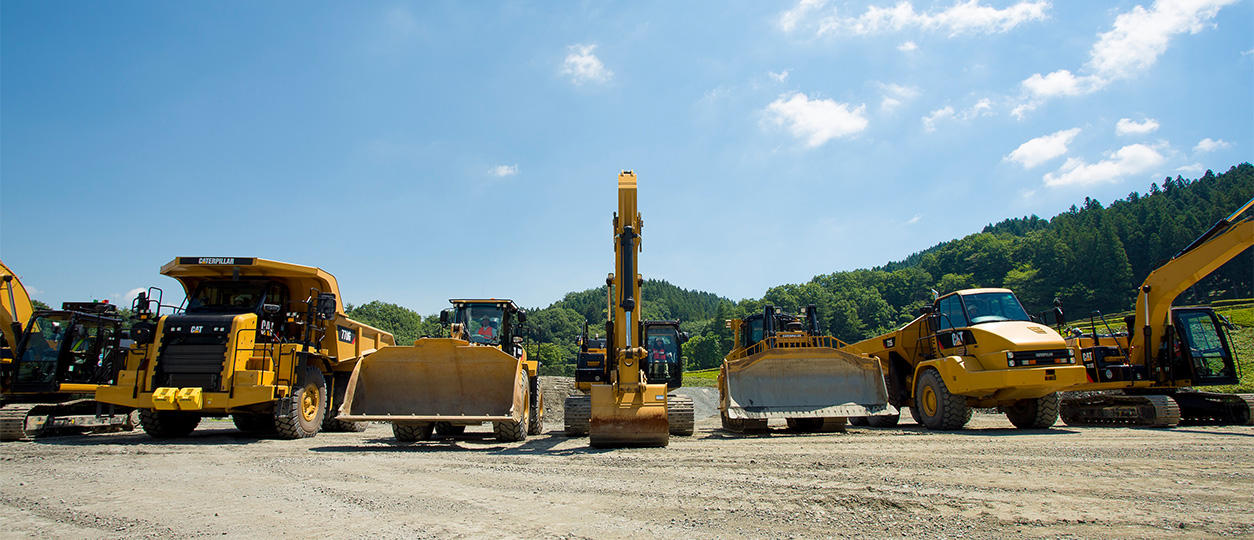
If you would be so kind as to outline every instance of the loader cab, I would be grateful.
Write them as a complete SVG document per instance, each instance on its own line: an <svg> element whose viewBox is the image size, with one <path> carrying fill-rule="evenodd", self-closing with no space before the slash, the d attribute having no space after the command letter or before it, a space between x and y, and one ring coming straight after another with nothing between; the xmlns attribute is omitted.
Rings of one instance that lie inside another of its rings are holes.
<svg viewBox="0 0 1254 540"><path fill-rule="evenodd" d="M17 392L59 392L63 384L104 385L113 383L124 356L121 346L121 322L115 306L110 304L87 302L66 302L61 310L40 310L35 312L23 332L15 352L12 389Z"/></svg>
<svg viewBox="0 0 1254 540"><path fill-rule="evenodd" d="M682 344L687 341L687 335L679 329L679 321L642 321L643 335L644 340L642 344L646 351L646 358L643 367L648 381L653 384L666 383L671 390L682 387L682 374L685 360L682 356Z"/></svg>
<svg viewBox="0 0 1254 540"><path fill-rule="evenodd" d="M454 299L450 301L454 306L448 315L442 314L442 319L461 325L467 341L477 344L499 347L516 356L521 354L522 348L514 338L519 335L517 326L525 321L525 312L510 300L462 300Z"/></svg>
<svg viewBox="0 0 1254 540"><path fill-rule="evenodd" d="M1222 324L1212 309L1195 307L1172 308L1174 332L1164 343L1165 347L1160 353L1169 355L1177 380L1180 374L1187 374L1193 385L1204 386L1238 384L1238 378L1227 325Z"/></svg>

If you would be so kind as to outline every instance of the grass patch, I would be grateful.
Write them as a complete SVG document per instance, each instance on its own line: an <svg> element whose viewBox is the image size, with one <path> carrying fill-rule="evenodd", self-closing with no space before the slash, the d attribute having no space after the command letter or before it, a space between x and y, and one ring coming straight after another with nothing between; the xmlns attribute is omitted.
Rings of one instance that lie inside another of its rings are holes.
<svg viewBox="0 0 1254 540"><path fill-rule="evenodd" d="M1236 331L1229 331L1237 361L1241 381L1236 385L1212 387L1207 390L1224 392L1243 393L1254 392L1254 307L1247 306L1235 307L1217 307L1216 312L1226 317L1239 327Z"/></svg>
<svg viewBox="0 0 1254 540"><path fill-rule="evenodd" d="M701 387L716 387L718 373L720 368L711 368L704 370L690 371L684 372L684 386Z"/></svg>

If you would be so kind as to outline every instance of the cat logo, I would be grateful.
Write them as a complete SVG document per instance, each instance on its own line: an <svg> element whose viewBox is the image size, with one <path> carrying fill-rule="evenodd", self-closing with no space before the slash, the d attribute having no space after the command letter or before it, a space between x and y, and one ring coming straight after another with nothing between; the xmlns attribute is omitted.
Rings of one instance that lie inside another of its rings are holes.
<svg viewBox="0 0 1254 540"><path fill-rule="evenodd" d="M194 334L198 334L203 332L203 326L201 325L194 325L190 327L190 333Z"/></svg>

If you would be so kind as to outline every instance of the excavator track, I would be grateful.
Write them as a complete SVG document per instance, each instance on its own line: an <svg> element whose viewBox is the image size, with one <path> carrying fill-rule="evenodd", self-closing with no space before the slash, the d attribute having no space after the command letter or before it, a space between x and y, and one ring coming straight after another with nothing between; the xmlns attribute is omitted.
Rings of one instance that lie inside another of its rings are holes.
<svg viewBox="0 0 1254 540"><path fill-rule="evenodd" d="M577 394L566 397L564 404L564 425L566 436L571 437L585 436L589 433L591 414L591 397L587 394Z"/></svg>
<svg viewBox="0 0 1254 540"><path fill-rule="evenodd" d="M1171 397L1164 395L1129 395L1101 394L1091 396L1063 399L1060 404L1060 415L1064 423L1070 426L1123 426L1174 427L1181 422L1181 407Z"/></svg>
<svg viewBox="0 0 1254 540"><path fill-rule="evenodd" d="M687 396L681 396L673 394L668 396L668 407L667 407L669 430L671 435L684 436L691 436L694 432L694 407L692 398Z"/></svg>
<svg viewBox="0 0 1254 540"><path fill-rule="evenodd" d="M1174 397L1181 407L1182 424L1193 425L1254 425L1254 394L1228 394L1213 392L1203 392L1190 391L1177 393Z"/></svg>
<svg viewBox="0 0 1254 540"><path fill-rule="evenodd" d="M38 435L38 431L29 434L26 429L27 419L31 411L40 405L38 404L8 404L0 407L0 441L9 441L26 440Z"/></svg>

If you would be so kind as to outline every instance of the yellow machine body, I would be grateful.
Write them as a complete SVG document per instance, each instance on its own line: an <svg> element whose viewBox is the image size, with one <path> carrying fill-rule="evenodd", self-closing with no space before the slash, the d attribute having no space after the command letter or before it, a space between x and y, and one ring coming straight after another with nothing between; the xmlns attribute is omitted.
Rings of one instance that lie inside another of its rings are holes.
<svg viewBox="0 0 1254 540"><path fill-rule="evenodd" d="M29 321L33 313L33 306L28 292L16 274L0 261L0 337L4 338L0 346L0 363L9 363L12 359L12 352L17 346L19 337L14 326L24 325Z"/></svg>
<svg viewBox="0 0 1254 540"><path fill-rule="evenodd" d="M641 251L642 220L637 207L637 177L633 172L625 171L618 176L618 208L613 220L613 241L615 252L615 272L607 278L612 301L610 317L612 332L608 337L606 361L613 361L609 382L602 384L591 384L591 417L589 427L590 445L599 447L622 446L666 446L669 442L669 422L667 414L667 384L647 384L641 366L648 352L642 347L640 288L644 280L638 272L638 255Z"/></svg>
<svg viewBox="0 0 1254 540"><path fill-rule="evenodd" d="M256 412L291 394L298 381L300 356L323 372L330 392L336 381L333 373L342 373L344 381L360 359L378 350L395 344L393 336L389 333L350 319L344 313L336 280L332 275L318 268L255 258L213 258L179 257L162 267L161 273L179 281L189 297L200 283L209 280L263 278L288 288L290 303L280 306L281 313L288 313L288 323L295 324L305 308L305 295L312 289L336 295L334 315L331 319L299 323L319 325L320 340L311 346L298 342L261 342L257 337L266 331L257 313L240 313L214 326L197 324L179 315L159 316L151 343L136 344L129 350L116 384L99 388L96 392L97 401L142 409L196 411L206 416L220 416L236 412ZM212 332L222 335L222 353L215 386L165 386L154 379L160 368L162 347L172 334L193 335Z"/></svg>

